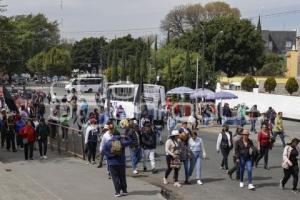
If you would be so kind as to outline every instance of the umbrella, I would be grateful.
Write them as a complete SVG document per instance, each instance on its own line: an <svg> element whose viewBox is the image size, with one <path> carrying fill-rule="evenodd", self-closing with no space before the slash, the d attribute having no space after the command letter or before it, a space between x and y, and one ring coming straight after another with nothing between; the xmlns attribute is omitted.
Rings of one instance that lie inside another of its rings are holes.
<svg viewBox="0 0 300 200"><path fill-rule="evenodd" d="M194 90L190 88L186 87L178 87L176 88L172 89L166 93L169 94L180 94L178 95L185 94L189 94L193 92L194 92Z"/></svg>
<svg viewBox="0 0 300 200"><path fill-rule="evenodd" d="M237 96L236 95L229 92L225 92L221 91L222 92L213 93L215 94L209 95L205 98L208 99L222 99L220 100L227 99L235 99L239 97Z"/></svg>
<svg viewBox="0 0 300 200"><path fill-rule="evenodd" d="M191 99L201 98L205 98L209 95L214 95L214 92L208 89L198 89L194 91L190 96Z"/></svg>

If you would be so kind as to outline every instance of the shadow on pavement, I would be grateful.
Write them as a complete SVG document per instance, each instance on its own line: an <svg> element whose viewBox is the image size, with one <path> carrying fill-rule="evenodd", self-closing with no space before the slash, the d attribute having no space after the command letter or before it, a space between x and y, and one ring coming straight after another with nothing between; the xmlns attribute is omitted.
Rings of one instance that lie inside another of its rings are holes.
<svg viewBox="0 0 300 200"><path fill-rule="evenodd" d="M254 178L253 176L253 180L269 180L273 178L271 177L259 177L255 176Z"/></svg>
<svg viewBox="0 0 300 200"><path fill-rule="evenodd" d="M129 195L132 196L136 195L141 196L153 196L161 193L159 192L161 191L155 190L151 191L135 191L129 192Z"/></svg>
<svg viewBox="0 0 300 200"><path fill-rule="evenodd" d="M270 187L274 187L278 186L279 188L279 182L270 182L272 183L267 183L255 184L256 188Z"/></svg>

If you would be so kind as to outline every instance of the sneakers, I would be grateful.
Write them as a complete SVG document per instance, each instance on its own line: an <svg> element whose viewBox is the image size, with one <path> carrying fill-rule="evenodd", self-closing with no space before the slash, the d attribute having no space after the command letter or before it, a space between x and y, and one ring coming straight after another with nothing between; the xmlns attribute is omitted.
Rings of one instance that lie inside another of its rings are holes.
<svg viewBox="0 0 300 200"><path fill-rule="evenodd" d="M143 170L145 173L147 171L147 167L144 167Z"/></svg>
<svg viewBox="0 0 300 200"><path fill-rule="evenodd" d="M197 183L199 185L203 185L203 182L200 180L198 180Z"/></svg>
<svg viewBox="0 0 300 200"><path fill-rule="evenodd" d="M94 161L92 161L92 165L95 165L97 163Z"/></svg>
<svg viewBox="0 0 300 200"><path fill-rule="evenodd" d="M43 160L45 158L42 156L41 155L40 160Z"/></svg>
<svg viewBox="0 0 300 200"><path fill-rule="evenodd" d="M122 193L122 196L127 196L128 194L128 192L126 191Z"/></svg>
<svg viewBox="0 0 300 200"><path fill-rule="evenodd" d="M243 188L244 187L244 183L242 182L240 182L240 188Z"/></svg>
<svg viewBox="0 0 300 200"><path fill-rule="evenodd" d="M43 156L44 159L47 159L47 156Z"/></svg>
<svg viewBox="0 0 300 200"><path fill-rule="evenodd" d="M136 170L134 170L133 173L134 174L136 175L140 173Z"/></svg>
<svg viewBox="0 0 300 200"><path fill-rule="evenodd" d="M102 163L98 163L100 164L96 167L98 168L102 168L103 164L102 166Z"/></svg>
<svg viewBox="0 0 300 200"><path fill-rule="evenodd" d="M256 187L252 184L249 184L248 187L249 190L254 190L255 188Z"/></svg>
<svg viewBox="0 0 300 200"><path fill-rule="evenodd" d="M283 184L282 183L282 179L281 179L279 184L279 188L283 190L284 188Z"/></svg>
<svg viewBox="0 0 300 200"><path fill-rule="evenodd" d="M115 196L116 197L120 197L123 196L119 193L116 193Z"/></svg>
<svg viewBox="0 0 300 200"><path fill-rule="evenodd" d="M174 185L176 187L181 187L181 184L179 182L175 182Z"/></svg>
<svg viewBox="0 0 300 200"><path fill-rule="evenodd" d="M165 178L163 178L163 184L167 185L168 184L168 180Z"/></svg>

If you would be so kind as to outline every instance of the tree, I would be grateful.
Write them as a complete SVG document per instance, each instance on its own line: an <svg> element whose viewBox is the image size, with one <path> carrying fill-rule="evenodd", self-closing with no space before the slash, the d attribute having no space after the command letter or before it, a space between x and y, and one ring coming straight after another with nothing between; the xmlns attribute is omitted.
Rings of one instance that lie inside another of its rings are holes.
<svg viewBox="0 0 300 200"><path fill-rule="evenodd" d="M295 92L297 92L299 88L299 85L296 79L294 78L289 78L286 83L285 88L287 92L291 95Z"/></svg>
<svg viewBox="0 0 300 200"><path fill-rule="evenodd" d="M183 73L184 75L184 86L189 87L194 87L191 84L191 80L190 82L191 76L191 70L190 55L189 48L186 53L185 66Z"/></svg>
<svg viewBox="0 0 300 200"><path fill-rule="evenodd" d="M122 61L120 73L120 79L123 81L125 81L127 76L126 63L125 51L123 49L122 54Z"/></svg>
<svg viewBox="0 0 300 200"><path fill-rule="evenodd" d="M100 65L105 66L106 66L108 54L107 43L103 37L97 38L89 37L91 38L84 38L81 40L75 43L72 49L71 54L73 62L73 68L79 68L83 70L91 72L94 68L98 73L99 67Z"/></svg>
<svg viewBox="0 0 300 200"><path fill-rule="evenodd" d="M274 77L271 77L267 78L264 84L264 87L265 91L270 93L274 91L277 85L277 83Z"/></svg>
<svg viewBox="0 0 300 200"><path fill-rule="evenodd" d="M56 75L69 75L71 71L71 67L72 61L70 53L68 50L62 49L55 47L48 50L50 51L45 52L41 52L33 57L27 61L27 67L32 73L41 74L39 75L46 74L51 76Z"/></svg>
<svg viewBox="0 0 300 200"><path fill-rule="evenodd" d="M252 92L254 87L255 89L257 86L256 82L252 76L246 76L241 83L241 87L244 91L245 90L249 92Z"/></svg>
<svg viewBox="0 0 300 200"><path fill-rule="evenodd" d="M223 2L217 2L219 1L215 2L209 3L204 6L200 4L194 4L177 6L170 11L166 16L164 20L162 20L161 25L162 30L169 33L173 37L177 37L187 32L189 29L198 27L199 25L214 19L221 17L229 17L240 18L240 11L236 8L231 8L230 5Z"/></svg>
<svg viewBox="0 0 300 200"><path fill-rule="evenodd" d="M243 19L242 20L232 17L219 17L203 24L205 32L205 59L210 66L214 61L214 53L216 56L216 71L222 71L226 73L229 78L238 74L245 74L252 73L260 69L262 65L263 59L264 43L260 35L256 30L256 28L249 20ZM188 46L193 52L200 52L203 44L203 30L200 26L188 32L180 37L172 41L173 45L178 48L184 48Z"/></svg>
<svg viewBox="0 0 300 200"><path fill-rule="evenodd" d="M119 60L118 62L118 57L117 53L118 54L116 49L115 48L113 52L112 67L112 81L115 82L119 80L119 76L118 65Z"/></svg>
<svg viewBox="0 0 300 200"><path fill-rule="evenodd" d="M39 53L43 51L47 51L51 48L59 44L59 37L60 39L58 24L56 21L49 21L43 14L39 14L35 15L29 14L31 15L20 15L14 16L10 18L11 23L16 27L17 37L15 38L19 44L20 50L22 55L25 62L32 57Z"/></svg>
<svg viewBox="0 0 300 200"><path fill-rule="evenodd" d="M279 63L268 63L264 65L258 72L259 75L264 76L283 76L285 72L285 70L281 64Z"/></svg>

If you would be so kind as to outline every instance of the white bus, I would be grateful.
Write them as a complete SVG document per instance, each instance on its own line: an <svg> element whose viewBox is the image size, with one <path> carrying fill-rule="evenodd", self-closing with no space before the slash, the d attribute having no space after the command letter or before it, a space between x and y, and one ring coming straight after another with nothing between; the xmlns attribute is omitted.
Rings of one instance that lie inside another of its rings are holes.
<svg viewBox="0 0 300 200"><path fill-rule="evenodd" d="M120 118L117 115L118 108L121 106L125 113L124 113L126 118L132 118L134 117L139 118L141 115L140 110L141 108L139 99L140 95L138 91L139 85L137 84L115 84L108 87L108 91L107 93L109 96L109 100L112 105L113 109L113 118ZM158 119L161 115L166 106L165 99L165 89L163 86L157 85L148 84L144 84L144 99L148 110L148 114L154 119ZM105 104L107 107L107 102Z"/></svg>
<svg viewBox="0 0 300 200"><path fill-rule="evenodd" d="M68 84L66 84L65 89L68 93L72 91L81 92L88 92L90 93L95 92L99 92L105 94L106 92L106 84L105 77L102 75L83 75L76 78L71 78Z"/></svg>

